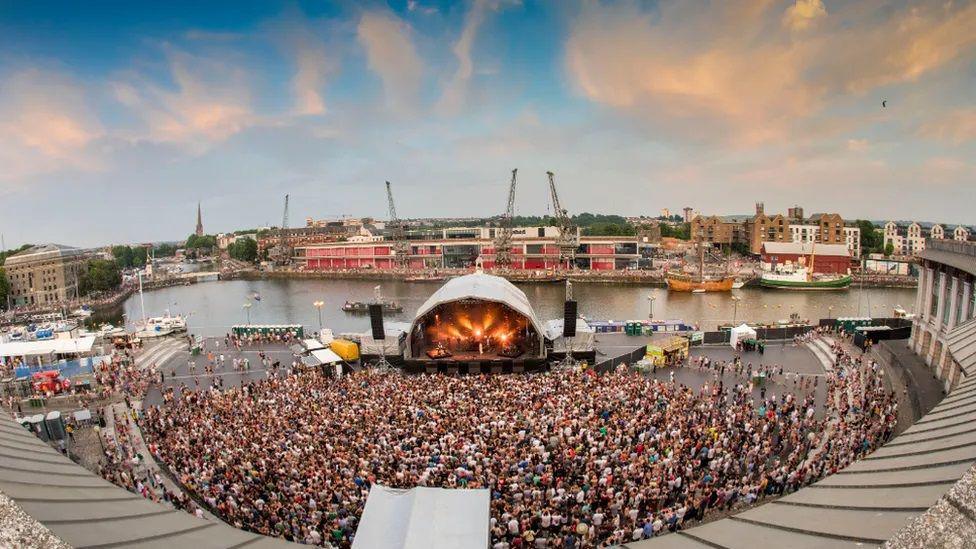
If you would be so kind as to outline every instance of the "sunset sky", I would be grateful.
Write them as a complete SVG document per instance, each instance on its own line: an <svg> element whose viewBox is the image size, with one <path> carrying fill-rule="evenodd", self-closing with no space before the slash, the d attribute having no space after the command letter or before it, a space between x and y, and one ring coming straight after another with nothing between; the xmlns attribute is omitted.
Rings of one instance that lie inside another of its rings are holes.
<svg viewBox="0 0 976 549"><path fill-rule="evenodd" d="M749 213L757 200L778 213L797 202L808 211L836 211L846 217L917 219L974 225L976 197L976 1L900 2L875 1L549 2L478 0L458 3L413 0L384 2L0 2L0 229L8 246L45 241L77 245L182 239L194 229L197 200L202 203L207 232L280 223L283 194L291 194L291 223L342 215L386 217L383 181L392 180L401 217L493 215L504 210L509 171L519 167L518 214L544 214L547 210L545 170L555 171L563 203L572 212L648 214L689 205L707 214Z"/></svg>

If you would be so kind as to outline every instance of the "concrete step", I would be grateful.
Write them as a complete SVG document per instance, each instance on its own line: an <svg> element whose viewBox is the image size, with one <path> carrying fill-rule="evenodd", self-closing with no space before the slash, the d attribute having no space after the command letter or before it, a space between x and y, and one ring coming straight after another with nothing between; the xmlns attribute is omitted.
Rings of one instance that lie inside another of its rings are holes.
<svg viewBox="0 0 976 549"><path fill-rule="evenodd" d="M810 489L823 489L828 491L836 488L851 487L888 487L931 484L950 484L956 482L970 467L970 463L956 463L956 464L891 472L885 471L851 471L850 467L839 473L829 476L813 485Z"/></svg>
<svg viewBox="0 0 976 549"><path fill-rule="evenodd" d="M935 484L914 487L894 488L845 488L823 489L804 489L776 501L788 503L831 508L835 507L848 508L914 510L922 512L933 504L948 490L949 485Z"/></svg>
<svg viewBox="0 0 976 549"><path fill-rule="evenodd" d="M865 543L881 544L907 523L909 519L918 513L899 511L887 512L818 508L790 505L767 504L739 514L732 518L791 530L811 535L821 535L844 538Z"/></svg>

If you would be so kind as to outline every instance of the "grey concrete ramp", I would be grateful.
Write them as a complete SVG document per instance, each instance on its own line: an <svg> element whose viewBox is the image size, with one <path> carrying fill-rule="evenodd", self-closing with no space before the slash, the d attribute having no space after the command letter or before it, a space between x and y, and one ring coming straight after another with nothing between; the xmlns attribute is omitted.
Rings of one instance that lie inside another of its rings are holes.
<svg viewBox="0 0 976 549"><path fill-rule="evenodd" d="M684 534L683 532L672 534L668 534L648 540L637 541L624 544L623 547L630 549L706 549L715 548L715 545L704 543Z"/></svg>
<svg viewBox="0 0 976 549"><path fill-rule="evenodd" d="M924 454L956 448L976 446L976 424L974 424L971 431L948 436L940 436L926 440L918 441L908 444L888 445L876 451L866 458L867 460L890 459L897 457L919 454Z"/></svg>
<svg viewBox="0 0 976 549"><path fill-rule="evenodd" d="M166 505L152 502L112 484L69 460L17 424L6 415L0 415L0 490L26 512L71 546L78 548L140 547L147 548L225 549L235 547L269 549L298 546L280 539L266 537L235 529L220 521L200 519Z"/></svg>
<svg viewBox="0 0 976 549"><path fill-rule="evenodd" d="M962 422L957 425L946 427L935 431L906 433L902 434L896 439L888 443L884 448L903 446L919 442L958 435L976 431L976 423Z"/></svg>
<svg viewBox="0 0 976 549"><path fill-rule="evenodd" d="M889 459L866 459L856 462L845 470L849 472L880 471L897 471L915 468L925 468L940 464L946 464L976 461L976 446L967 446L965 447L931 452L923 454L896 457Z"/></svg>
<svg viewBox="0 0 976 549"><path fill-rule="evenodd" d="M831 508L841 506L846 509L884 510L891 509L924 511L938 500L945 492L947 486L939 484L931 484L905 488L851 488L809 489L800 490L777 501L779 503Z"/></svg>
<svg viewBox="0 0 976 549"><path fill-rule="evenodd" d="M838 509L820 508L783 504L773 502L738 514L729 519L777 528L809 535L849 541L873 544L881 544L903 526L917 512Z"/></svg>
<svg viewBox="0 0 976 549"><path fill-rule="evenodd" d="M848 470L829 476L809 488L812 489L825 489L849 487L864 487L868 488L889 487L910 487L928 484L951 484L958 480L970 467L970 463L962 462L943 466L937 466L899 471L852 472ZM943 485L943 490L948 489Z"/></svg>
<svg viewBox="0 0 976 549"><path fill-rule="evenodd" d="M714 548L719 547L729 549L768 549L779 548L802 549L852 549L869 547L873 545L838 539L827 538L739 520L723 519L672 535L647 542L646 549L657 548L657 541L672 537L690 537L703 543L697 547L708 546ZM638 545L628 545L628 547L641 547Z"/></svg>

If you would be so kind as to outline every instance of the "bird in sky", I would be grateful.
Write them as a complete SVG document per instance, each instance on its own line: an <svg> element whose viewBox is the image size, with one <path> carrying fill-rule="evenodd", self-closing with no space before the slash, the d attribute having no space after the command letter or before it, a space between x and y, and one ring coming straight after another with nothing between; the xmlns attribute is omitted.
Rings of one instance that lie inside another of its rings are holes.
<svg viewBox="0 0 976 549"><path fill-rule="evenodd" d="M886 101L886 99L882 101L882 107L885 108L886 108L887 99Z"/></svg>

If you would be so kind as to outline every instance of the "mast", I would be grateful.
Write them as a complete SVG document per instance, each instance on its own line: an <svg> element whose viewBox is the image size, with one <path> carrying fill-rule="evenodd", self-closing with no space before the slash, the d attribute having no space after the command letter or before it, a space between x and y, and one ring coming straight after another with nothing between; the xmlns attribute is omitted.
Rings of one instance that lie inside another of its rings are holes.
<svg viewBox="0 0 976 549"><path fill-rule="evenodd" d="M146 325L146 317L143 296L142 271L137 271L138 277L140 302L142 317L143 324L144 330Z"/></svg>
<svg viewBox="0 0 976 549"><path fill-rule="evenodd" d="M807 280L808 282L812 281L813 275L814 266L815 258L815 240L811 240L811 250L809 266L807 273Z"/></svg>
<svg viewBox="0 0 976 549"><path fill-rule="evenodd" d="M699 278L699 282L702 283L704 282L704 252L703 243L700 239L698 243L700 260Z"/></svg>

